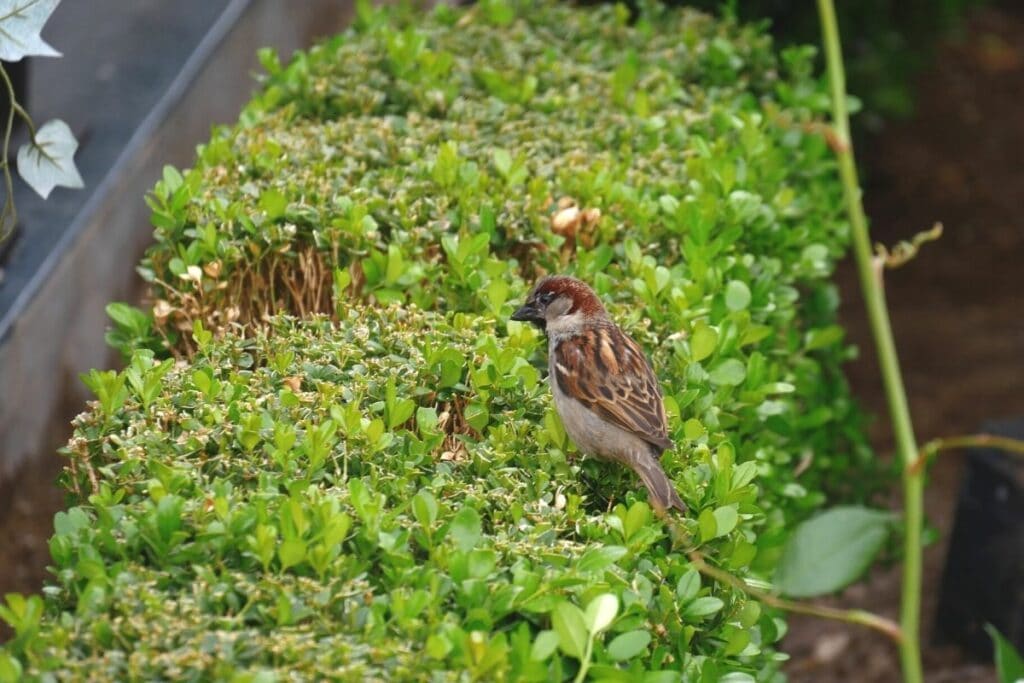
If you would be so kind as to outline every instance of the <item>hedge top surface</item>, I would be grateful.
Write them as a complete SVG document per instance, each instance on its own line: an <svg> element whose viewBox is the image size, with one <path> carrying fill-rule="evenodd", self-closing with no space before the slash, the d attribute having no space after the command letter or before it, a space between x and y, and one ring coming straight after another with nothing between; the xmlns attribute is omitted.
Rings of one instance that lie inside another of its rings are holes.
<svg viewBox="0 0 1024 683"><path fill-rule="evenodd" d="M575 669L577 657L559 614L585 607L598 595L612 594L621 607L606 634L596 641L595 676L630 681L645 671L689 671L696 676L728 671L770 672L774 667L770 644L780 636L778 623L738 591L703 583L643 500L633 477L619 468L573 457L527 352L539 341L531 328L500 337L492 320L465 314L438 315L396 307L345 307L339 320L277 321L253 338L203 336L192 365L175 367L140 353L122 374L93 373L100 401L75 421L69 486L90 502L58 514L51 548L59 582L46 591L50 618L39 623L38 598L8 603L19 632L0 662L29 671L89 680L228 679L237 674L403 680L411 678L559 681ZM700 518L683 521L692 543L735 571L744 571L756 555L756 534L766 517L757 504L756 463L737 464L730 443L700 446L664 458Z"/></svg>

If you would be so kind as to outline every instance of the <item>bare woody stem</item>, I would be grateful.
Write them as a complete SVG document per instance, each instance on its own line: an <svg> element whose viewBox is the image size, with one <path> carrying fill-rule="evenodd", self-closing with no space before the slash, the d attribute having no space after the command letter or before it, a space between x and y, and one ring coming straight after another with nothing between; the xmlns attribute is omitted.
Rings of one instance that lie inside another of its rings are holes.
<svg viewBox="0 0 1024 683"><path fill-rule="evenodd" d="M699 572L719 582L732 586L769 606L789 612L855 624L879 631L898 644L902 643L903 635L899 625L888 619L864 610L846 610L788 600L750 586L740 578L707 563L701 553L695 550L688 553L689 560Z"/></svg>

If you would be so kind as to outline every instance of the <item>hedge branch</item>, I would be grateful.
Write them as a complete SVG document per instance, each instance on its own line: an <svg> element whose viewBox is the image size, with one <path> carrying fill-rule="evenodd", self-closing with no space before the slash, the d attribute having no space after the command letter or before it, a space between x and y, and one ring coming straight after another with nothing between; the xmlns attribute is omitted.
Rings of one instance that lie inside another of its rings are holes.
<svg viewBox="0 0 1024 683"><path fill-rule="evenodd" d="M708 577L737 589L771 607L793 613L845 622L867 627L879 631L899 645L903 642L903 634L898 624L886 618L864 610L847 610L784 599L751 586L742 579L726 571L708 564L701 553L697 551L690 551L687 556L697 570Z"/></svg>

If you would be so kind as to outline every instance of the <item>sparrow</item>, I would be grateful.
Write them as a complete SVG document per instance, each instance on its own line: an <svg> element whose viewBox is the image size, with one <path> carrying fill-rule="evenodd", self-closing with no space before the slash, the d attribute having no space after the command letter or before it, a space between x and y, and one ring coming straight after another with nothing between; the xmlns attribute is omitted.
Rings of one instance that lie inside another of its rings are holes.
<svg viewBox="0 0 1024 683"><path fill-rule="evenodd" d="M666 417L659 383L642 349L612 321L594 291L581 280L565 276L550 276L540 280L531 291L525 303L511 315L512 320L533 323L547 335L549 356L549 380L556 409L569 436L582 452L628 466L636 472L648 490L650 503L662 515L669 507L685 513L686 507L659 462L660 455L674 445L667 435Z"/></svg>

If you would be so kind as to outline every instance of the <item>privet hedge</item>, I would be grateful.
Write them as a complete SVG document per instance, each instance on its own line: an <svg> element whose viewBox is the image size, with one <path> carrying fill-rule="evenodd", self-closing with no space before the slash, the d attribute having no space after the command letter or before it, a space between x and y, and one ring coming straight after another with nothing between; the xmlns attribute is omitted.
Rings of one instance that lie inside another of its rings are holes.
<svg viewBox="0 0 1024 683"><path fill-rule="evenodd" d="M832 493L864 497L872 483L870 457L839 366L847 353L835 322L836 294L828 279L847 242L831 155L815 124L822 99L805 49L777 55L763 33L693 12L648 8L633 26L622 9L491 1L462 12L441 6L429 16L360 9L356 29L281 64L264 54L268 80L235 127L218 131L184 175L169 169L150 197L157 240L141 267L155 298L151 315L115 304L110 339L132 361L123 373L93 371L86 380L99 399L75 424L66 484L76 506L58 516L51 546L58 578L42 597L10 598L0 613L18 635L0 651L0 681L23 673L94 680L339 678L344 679L564 680L585 671L591 680L730 680L774 680L784 623L729 587L702 580L648 508L630 472L575 456L551 408L543 378L543 344L534 331L506 320L534 277L545 272L571 272L594 284L615 316L650 353L663 383L675 448L663 460L692 511L684 524L692 544L731 572L769 582L787 531Z"/></svg>

